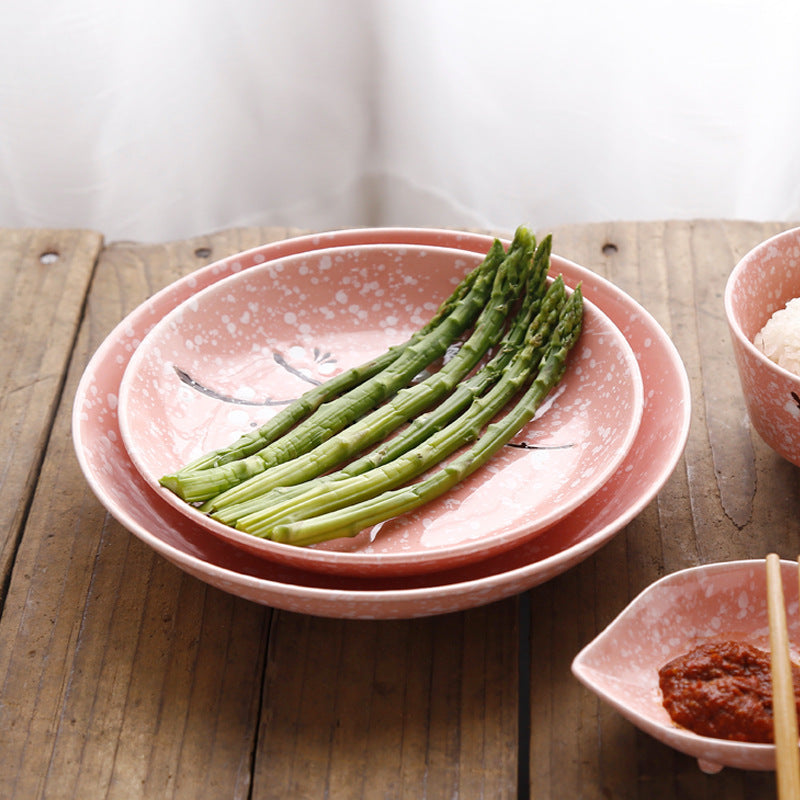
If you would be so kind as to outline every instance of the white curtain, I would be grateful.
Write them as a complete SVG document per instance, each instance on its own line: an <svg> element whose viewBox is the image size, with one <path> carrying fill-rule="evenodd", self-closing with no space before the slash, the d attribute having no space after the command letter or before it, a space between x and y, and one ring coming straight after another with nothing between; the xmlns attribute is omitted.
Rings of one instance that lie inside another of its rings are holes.
<svg viewBox="0 0 800 800"><path fill-rule="evenodd" d="M0 8L0 226L88 227L101 231L110 239L168 240L243 224L275 224L319 229L368 225L477 226L510 230L523 221L541 227L571 222L706 217L800 220L800 4L786 0L610 0L602 4L581 0L483 0L230 0L27 0Z"/></svg>

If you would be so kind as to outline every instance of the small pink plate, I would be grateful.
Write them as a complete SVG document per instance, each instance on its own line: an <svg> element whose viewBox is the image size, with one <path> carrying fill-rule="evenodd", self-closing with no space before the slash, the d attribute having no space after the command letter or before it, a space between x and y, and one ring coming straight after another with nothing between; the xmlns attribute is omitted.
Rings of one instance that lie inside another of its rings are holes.
<svg viewBox="0 0 800 800"><path fill-rule="evenodd" d="M577 655L572 664L573 675L635 725L658 740L697 759L703 771L713 773L726 766L750 770L775 770L774 745L745 743L700 736L673 723L663 706L657 672L668 661L707 641L740 640L769 651L769 627L766 600L766 568L764 559L709 564L676 572L657 581L645 590L598 636ZM781 566L790 642L800 642L800 615L798 611L798 567L796 562L782 561ZM792 658L798 662L800 654L793 649Z"/></svg>
<svg viewBox="0 0 800 800"><path fill-rule="evenodd" d="M218 536L256 555L302 567L345 574L406 574L453 567L514 547L568 514L598 490L624 460L637 434L643 409L642 379L632 348L617 327L592 302L585 302L583 330L565 375L532 422L513 441L525 447L506 447L479 471L436 501L354 536L311 547L297 547L256 537L212 520L159 485L159 479L206 452L222 447L267 421L283 405L329 375L362 362L405 340L427 320L464 274L479 263L482 256L450 248L385 244L332 248L288 256L230 276L190 298L158 322L133 354L120 386L119 421L125 446L140 472L167 501Z"/></svg>

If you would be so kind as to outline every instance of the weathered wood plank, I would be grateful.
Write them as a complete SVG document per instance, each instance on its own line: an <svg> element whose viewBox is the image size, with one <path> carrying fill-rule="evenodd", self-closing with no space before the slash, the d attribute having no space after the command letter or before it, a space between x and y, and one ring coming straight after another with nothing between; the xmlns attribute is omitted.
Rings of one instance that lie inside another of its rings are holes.
<svg viewBox="0 0 800 800"><path fill-rule="evenodd" d="M516 798L517 754L517 648L516 603L514 599L467 612L417 620L370 622L327 620L276 612L264 693L264 712L256 755L253 798L424 798L456 797L485 798Z"/></svg>
<svg viewBox="0 0 800 800"><path fill-rule="evenodd" d="M774 797L774 777L769 773L746 773L728 769L716 777L702 774L694 760L674 752L640 732L569 677L570 662L579 649L607 625L640 590L662 575L697 563L764 556L769 549L794 559L800 539L800 505L797 469L773 454L748 425L729 340L722 301L726 278L738 259L756 243L790 225L699 221L565 227L554 232L555 251L608 277L640 302L656 317L675 343L687 367L693 399L693 418L685 455L662 491L644 512L602 550L574 570L531 592L533 610L531 632L533 660L532 699L531 796L572 796L588 798ZM548 665L544 675L536 672L537 655Z"/></svg>
<svg viewBox="0 0 800 800"><path fill-rule="evenodd" d="M111 519L92 495L79 470L70 435L71 402L84 365L110 329L140 302L169 282L213 258L287 235L285 230L230 231L196 240L155 246L117 244L107 247L100 256L77 345L14 566L0 626L0 794L4 797L247 797L250 784L250 756L255 736L270 611L209 588L163 561Z"/></svg>
<svg viewBox="0 0 800 800"><path fill-rule="evenodd" d="M37 328L22 298L43 297L52 311L42 329L21 337L1 384L14 389L18 429L8 429L20 444L27 435L45 460L34 460L12 498L7 469L1 487L11 500L8 520L23 536L5 558L13 565L0 630L0 796L35 797L513 797L517 788L517 600L512 599L472 611L421 620L370 622L319 619L265 609L209 588L163 561L104 514L78 470L69 433L70 401L86 361L112 327L146 296L207 261L291 233L281 229L240 229L163 245L111 244L101 253L74 351L83 297L95 259L82 258L78 279L50 275L33 264L46 249L73 252L46 241L45 231L0 235L0 266L20 256L32 261L33 270L3 272L0 331ZM531 796L601 798L774 797L774 776L730 770L706 777L695 763L642 734L573 680L568 668L575 653L613 618L640 589L667 572L704 561L763 555L769 549L793 559L800 539L799 471L773 454L747 425L720 304L724 279L736 260L754 244L788 224L698 222L570 226L555 231L556 252L603 273L643 303L672 336L688 367L695 411L685 456L657 499L595 556L531 593ZM32 409L49 409L49 416L37 418Z"/></svg>
<svg viewBox="0 0 800 800"><path fill-rule="evenodd" d="M0 514L0 587L5 585L34 486L79 324L88 287L103 237L92 231L0 229L0 341L2 345L0 364Z"/></svg>

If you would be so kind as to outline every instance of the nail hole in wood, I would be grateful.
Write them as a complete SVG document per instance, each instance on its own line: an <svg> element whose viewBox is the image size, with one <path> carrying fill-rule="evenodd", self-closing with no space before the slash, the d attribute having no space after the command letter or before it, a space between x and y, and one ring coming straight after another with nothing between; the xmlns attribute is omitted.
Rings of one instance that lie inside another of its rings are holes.
<svg viewBox="0 0 800 800"><path fill-rule="evenodd" d="M55 263L59 259L60 255L57 251L46 251L40 255L39 259L41 263L47 265Z"/></svg>
<svg viewBox="0 0 800 800"><path fill-rule="evenodd" d="M618 252L618 247L614 243L608 242L602 246L602 253L606 256L610 256Z"/></svg>
<svg viewBox="0 0 800 800"><path fill-rule="evenodd" d="M202 258L204 259L210 257L211 253L211 248L207 247L200 247L195 250L195 256L198 258Z"/></svg>

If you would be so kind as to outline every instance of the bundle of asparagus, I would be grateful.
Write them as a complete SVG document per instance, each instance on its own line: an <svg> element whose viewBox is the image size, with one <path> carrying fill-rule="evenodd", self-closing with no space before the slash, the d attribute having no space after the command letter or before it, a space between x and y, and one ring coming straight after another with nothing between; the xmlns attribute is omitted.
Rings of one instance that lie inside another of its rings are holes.
<svg viewBox="0 0 800 800"><path fill-rule="evenodd" d="M417 508L447 491L483 465L532 419L544 399L565 373L568 354L581 333L582 297L580 285L569 295L560 276L548 283L552 240L549 235L537 244L529 228L520 225L507 251L496 239L483 261L463 279L429 322L403 344L306 392L258 429L162 478L161 484L218 521L253 535L295 545L306 545L355 534L368 527ZM456 353L437 370L432 366L459 341ZM426 369L426 379L414 381Z"/></svg>

